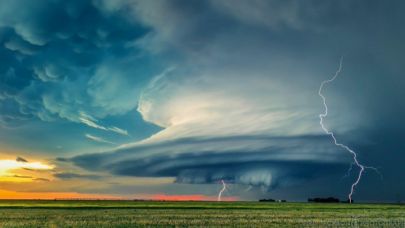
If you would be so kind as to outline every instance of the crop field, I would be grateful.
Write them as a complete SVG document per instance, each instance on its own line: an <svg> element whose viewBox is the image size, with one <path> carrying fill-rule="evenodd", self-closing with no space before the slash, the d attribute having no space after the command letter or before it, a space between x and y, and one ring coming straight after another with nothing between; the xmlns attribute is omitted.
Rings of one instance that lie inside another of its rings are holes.
<svg viewBox="0 0 405 228"><path fill-rule="evenodd" d="M217 227L229 226L234 227L405 227L405 207L401 205L377 204L326 204L306 203L232 202L164 202L142 201L26 201L21 200L11 201L2 200L0 204L0 227L141 227L145 226L150 227L188 227L192 226Z"/></svg>

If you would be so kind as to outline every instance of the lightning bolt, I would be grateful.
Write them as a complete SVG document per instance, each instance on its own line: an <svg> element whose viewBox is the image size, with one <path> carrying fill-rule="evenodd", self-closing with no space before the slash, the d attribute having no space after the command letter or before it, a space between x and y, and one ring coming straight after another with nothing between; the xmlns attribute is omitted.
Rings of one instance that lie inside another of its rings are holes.
<svg viewBox="0 0 405 228"><path fill-rule="evenodd" d="M219 193L218 197L218 201L221 201L221 196L224 191L226 191L226 185L224 181L222 179L223 188Z"/></svg>
<svg viewBox="0 0 405 228"><path fill-rule="evenodd" d="M342 177L341 181L345 178L350 176L350 173L352 169L353 165L357 164L354 162L350 164L350 167L347 174L346 175Z"/></svg>
<svg viewBox="0 0 405 228"><path fill-rule="evenodd" d="M357 165L360 169L360 171L357 180L353 183L351 187L351 191L349 195L349 200L350 204L352 202L351 198L354 192L354 187L356 187L360 181L363 173L365 169L372 169L374 170L382 177L381 173L378 170L378 168L364 166L359 163L357 159L357 154L352 150L346 146L340 143L338 143L333 133L327 130L323 123L323 118L327 116L328 112L328 108L326 104L326 100L324 96L323 96L321 92L324 84L334 81L335 79L341 71L342 67L342 63L343 59L346 54L345 54L341 57L340 61L340 65L338 70L332 79L323 82L320 87L319 91L319 95L322 97L325 109L325 114L321 114L319 115L320 119L320 124L325 132L332 137L336 146L340 146L348 151L353 154L354 161L350 166L348 173L347 177L348 176L352 168L353 165Z"/></svg>

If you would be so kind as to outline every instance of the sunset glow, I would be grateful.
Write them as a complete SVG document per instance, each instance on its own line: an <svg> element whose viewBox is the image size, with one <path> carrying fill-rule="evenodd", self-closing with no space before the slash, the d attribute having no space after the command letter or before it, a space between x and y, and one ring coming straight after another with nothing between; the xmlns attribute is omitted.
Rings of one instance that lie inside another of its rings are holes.
<svg viewBox="0 0 405 228"><path fill-rule="evenodd" d="M22 192L16 192L0 190L0 193L1 199L46 199L65 198L70 199L79 198L100 198L98 199L107 198L115 198L108 195L92 194L81 194L72 192L50 193L42 193L44 192L39 193L27 192L28 193Z"/></svg>
<svg viewBox="0 0 405 228"><path fill-rule="evenodd" d="M48 165L43 164L39 162L33 162L35 163L27 162L21 162L10 160L0 160L0 182L10 181L13 182L31 182L33 181L31 177L30 176L18 175L11 173L11 170L15 170L23 168L26 168L38 170L49 170L53 169L53 167Z"/></svg>

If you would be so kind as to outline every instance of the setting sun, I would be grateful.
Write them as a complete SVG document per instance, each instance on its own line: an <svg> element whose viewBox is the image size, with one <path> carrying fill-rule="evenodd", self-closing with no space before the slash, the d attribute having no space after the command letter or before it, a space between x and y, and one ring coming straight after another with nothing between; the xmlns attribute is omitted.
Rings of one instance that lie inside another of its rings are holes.
<svg viewBox="0 0 405 228"><path fill-rule="evenodd" d="M39 162L21 162L10 160L0 160L0 181L24 182L29 182L33 180L30 176L26 176L16 175L14 173L10 173L9 171L23 168L35 169L44 170L49 170L54 168L51 166L45 165Z"/></svg>

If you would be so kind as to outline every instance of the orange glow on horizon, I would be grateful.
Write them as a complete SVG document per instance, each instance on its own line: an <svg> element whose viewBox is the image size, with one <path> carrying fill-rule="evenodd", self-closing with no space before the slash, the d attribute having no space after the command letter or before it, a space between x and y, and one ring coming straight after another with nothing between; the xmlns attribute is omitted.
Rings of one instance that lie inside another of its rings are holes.
<svg viewBox="0 0 405 228"><path fill-rule="evenodd" d="M0 190L0 199L45 199L66 198L101 198L99 199L106 198L115 198L120 199L117 197L113 197L108 195L92 194L83 194L71 192L65 192L57 193L59 192L47 193L35 193L29 192L25 193L21 192L16 192Z"/></svg>
<svg viewBox="0 0 405 228"><path fill-rule="evenodd" d="M84 194L72 192L48 192L50 193L42 192L37 193L33 192L14 192L10 191L0 190L0 199L46 199L65 198L69 198L73 199L78 198L87 199L91 198L96 199L132 199L155 200L178 201L217 201L217 196L191 195L176 196L156 195L141 194L139 195L118 195L112 194L108 195L98 194ZM240 197L234 196L232 197L224 197L220 199L223 201L236 201L240 200Z"/></svg>
<svg viewBox="0 0 405 228"><path fill-rule="evenodd" d="M8 176L0 176L0 182L33 182L32 178L28 178L24 177L25 178L17 177L16 177L12 175Z"/></svg>

